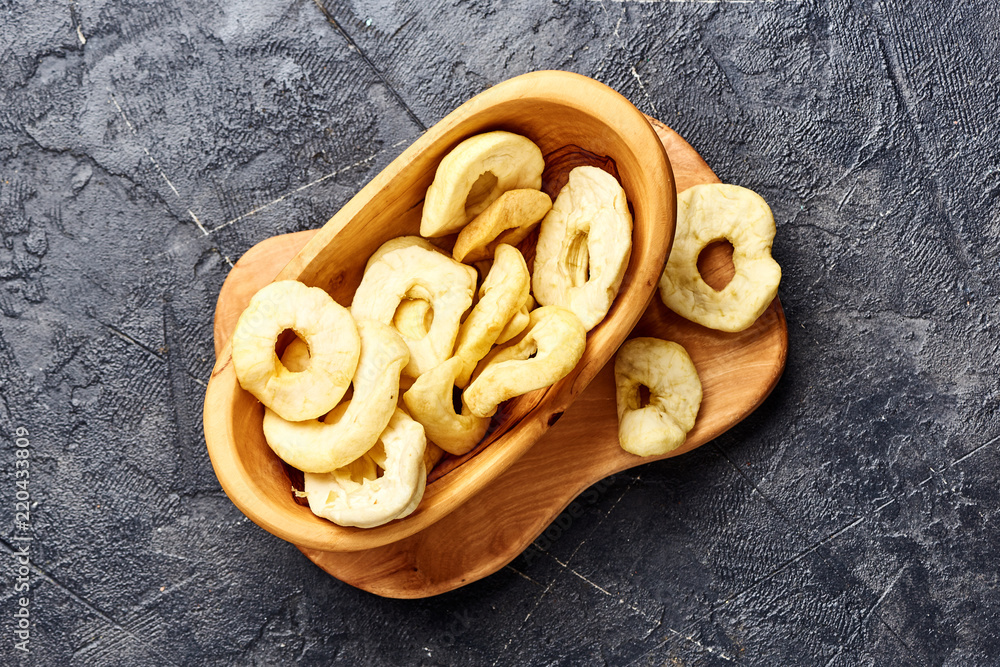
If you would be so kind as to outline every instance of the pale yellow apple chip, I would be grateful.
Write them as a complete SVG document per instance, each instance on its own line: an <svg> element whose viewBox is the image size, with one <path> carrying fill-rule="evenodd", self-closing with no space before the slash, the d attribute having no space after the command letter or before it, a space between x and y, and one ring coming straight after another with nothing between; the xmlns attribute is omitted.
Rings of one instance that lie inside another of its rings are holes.
<svg viewBox="0 0 1000 667"><path fill-rule="evenodd" d="M464 404L460 414L456 412L453 400L456 378L463 368L463 360L457 357L453 357L439 366L421 375L403 395L403 401L410 415L424 427L428 439L449 453L459 455L467 453L483 438L489 426L490 418L473 416Z"/></svg>
<svg viewBox="0 0 1000 667"><path fill-rule="evenodd" d="M542 221L535 253L532 288L535 299L543 306L556 305L565 307L576 313L588 331L598 324L608 312L622 282L629 260L631 248L632 219L628 208L624 190L613 176L596 167L582 166L571 170L567 184L559 193L552 208Z"/></svg>
<svg viewBox="0 0 1000 667"><path fill-rule="evenodd" d="M366 454L385 472L380 476L371 475L370 465L364 462L321 474L305 472L304 477L304 493L312 512L339 525L367 528L378 526L407 515L416 509L422 497L426 482L426 471L423 458L426 440L422 427L403 412L396 409L376 445Z"/></svg>
<svg viewBox="0 0 1000 667"><path fill-rule="evenodd" d="M494 348L480 363L475 375L463 394L463 399L472 414L481 417L490 416L503 401L552 384L566 376L582 357L586 344L586 332L578 317L570 310L557 306L546 306L531 311L528 328L505 345Z"/></svg>
<svg viewBox="0 0 1000 667"><path fill-rule="evenodd" d="M525 137L505 131L494 131L473 136L458 145L441 160L425 198L419 234L425 237L439 237L458 231L483 211L504 192L521 188L540 189L544 160L540 149L530 140Z"/></svg>
<svg viewBox="0 0 1000 667"><path fill-rule="evenodd" d="M396 310L390 325L400 333L405 339L418 340L427 334L433 317L433 309L429 301L425 298L428 294L419 287L415 287L409 292L407 297L401 301ZM416 246L427 250L445 254L441 250L422 237L412 235L393 238L381 245L371 256L366 264L366 271L384 255L394 250Z"/></svg>
<svg viewBox="0 0 1000 667"><path fill-rule="evenodd" d="M702 399L702 386L696 369L685 349L677 343L654 338L643 337L629 340L618 351L614 366L615 377L619 443L624 450L639 456L663 455L681 446L695 422ZM642 405L640 387L648 388L649 400L647 405Z"/></svg>
<svg viewBox="0 0 1000 667"><path fill-rule="evenodd" d="M402 518L412 513L417 507L421 501L425 491L426 485L426 480L429 470L427 467L427 451L429 443L427 443L425 438L424 454L422 457L422 470L417 480L417 486L413 494L409 503L397 514L395 518ZM384 440L381 439L368 453L383 474L390 464L388 461L388 457ZM404 410L398 410L406 417L408 417Z"/></svg>
<svg viewBox="0 0 1000 667"><path fill-rule="evenodd" d="M353 379L354 391L351 400L339 406L321 420L295 421L285 420L270 409L265 410L263 429L266 441L273 451L288 464L305 472L328 472L344 466L360 457L376 443L396 408L400 373L409 358L408 348L400 336L388 326L375 321L363 320L358 323L361 342L360 359ZM288 346L282 358L282 363L298 366L302 364L301 347L297 340ZM310 358L307 368L315 361Z"/></svg>
<svg viewBox="0 0 1000 667"><path fill-rule="evenodd" d="M463 366L455 382L458 387L466 387L478 362L488 353L508 324L526 303L530 295L530 277L525 260L519 251L511 245L501 244L496 249L495 260L479 291L479 300L461 326L456 341L454 356L462 360Z"/></svg>
<svg viewBox="0 0 1000 667"><path fill-rule="evenodd" d="M463 228L459 233L454 246L452 254L457 261L472 263L492 257L497 246L504 243L515 246L523 240L552 207L552 202L548 195L538 190L528 189L518 189L505 192Z"/></svg>
<svg viewBox="0 0 1000 667"><path fill-rule="evenodd" d="M354 296L351 312L357 320L370 319L392 325L402 301L417 299L427 301L432 309L431 322L426 334L418 338L410 338L405 330L400 331L410 350L410 360L403 372L413 378L438 365L451 356L463 314L471 307L477 278L475 269L454 260L445 254L416 245L407 245L385 253L369 265Z"/></svg>
<svg viewBox="0 0 1000 667"><path fill-rule="evenodd" d="M678 196L677 222L673 246L659 283L660 295L665 305L684 318L709 328L729 332L743 331L751 326L775 298L781 277L781 269L771 256L771 249L776 230L771 210L763 199L751 190L729 184L704 184L689 188ZM735 275L723 289L716 290L704 281L697 267L698 258L703 249L711 243L724 239L732 244Z"/></svg>
<svg viewBox="0 0 1000 667"><path fill-rule="evenodd" d="M351 313L320 288L308 287L301 282L288 280L270 283L255 294L237 322L232 339L232 355L234 368L240 385L282 418L290 420L314 419L332 410L344 395L356 370L360 351L360 338ZM283 365L274 350L279 334L290 329L307 344L311 360L307 369L295 373Z"/></svg>
<svg viewBox="0 0 1000 667"><path fill-rule="evenodd" d="M426 250L438 252L444 255L444 251L439 248L426 239L419 236L409 235L407 236L395 237L385 242L370 256L366 264L365 271L367 272L373 263L377 261L384 255L395 250L416 246Z"/></svg>

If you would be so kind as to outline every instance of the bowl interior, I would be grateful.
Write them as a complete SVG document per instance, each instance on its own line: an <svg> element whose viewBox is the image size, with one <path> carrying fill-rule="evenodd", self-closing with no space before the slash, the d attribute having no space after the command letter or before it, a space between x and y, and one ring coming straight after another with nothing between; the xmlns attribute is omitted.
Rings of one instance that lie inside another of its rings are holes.
<svg viewBox="0 0 1000 667"><path fill-rule="evenodd" d="M349 306L369 256L384 242L397 236L418 234L423 199L440 160L464 138L499 128L527 136L540 147L547 163L544 187L555 188L575 164L594 163L614 172L624 188L633 214L633 245L628 269L614 304L606 319L589 333L585 355L571 374L556 384L510 401L495 419L486 443L450 466L448 472L430 481L419 509L408 517L373 529L345 528L320 518L293 500L288 474L262 438L262 406L238 385L232 368L229 344L220 353L205 401L205 437L217 476L232 500L250 518L269 531L300 546L331 551L349 551L372 548L411 535L456 509L521 456L556 419L609 359L642 314L652 294L673 237L675 198L673 180L663 147L641 113L613 90L588 78L563 72L537 72L507 81L475 97L432 128L364 188L330 220L277 277L296 280L325 289L341 304ZM454 236L435 242L450 248Z"/></svg>

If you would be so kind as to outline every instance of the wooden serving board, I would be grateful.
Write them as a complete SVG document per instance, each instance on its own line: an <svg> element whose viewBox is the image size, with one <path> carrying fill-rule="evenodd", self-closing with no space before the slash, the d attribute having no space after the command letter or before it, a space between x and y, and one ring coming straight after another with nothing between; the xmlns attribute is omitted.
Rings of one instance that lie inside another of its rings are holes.
<svg viewBox="0 0 1000 667"><path fill-rule="evenodd" d="M385 597L422 598L452 590L493 573L514 559L585 489L609 475L645 463L685 453L721 435L752 412L769 395L783 371L787 354L787 329L783 311L777 298L750 329L735 334L710 330L677 317L655 296L631 336L654 336L678 342L686 348L697 367L703 387L703 400L698 418L684 445L666 456L642 458L624 452L618 445L613 360L608 363L559 420L520 460L461 507L415 535L377 548L353 552L327 552L299 547L304 554L326 572L354 586ZM249 250L236 264L220 290L214 329L216 354L221 350L253 293L270 281L316 232L312 230L269 238ZM689 143L659 121L650 119L670 158L678 192L697 184L720 181ZM732 276L731 248L716 244L704 252L698 264L706 281L719 288Z"/></svg>

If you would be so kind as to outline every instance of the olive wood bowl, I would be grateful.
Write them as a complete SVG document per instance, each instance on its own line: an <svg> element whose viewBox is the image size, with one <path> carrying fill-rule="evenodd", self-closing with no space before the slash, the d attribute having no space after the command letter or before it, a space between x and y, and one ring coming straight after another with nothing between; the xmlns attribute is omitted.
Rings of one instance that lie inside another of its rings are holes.
<svg viewBox="0 0 1000 667"><path fill-rule="evenodd" d="M610 359L643 314L653 294L673 238L676 210L676 190L664 147L642 113L616 91L587 77L565 72L545 71L522 75L495 86L474 97L432 127L339 210L291 260L274 280L294 279L326 290L342 305L349 306L368 257L389 238L418 233L424 195L442 158L462 140L485 131L506 130L527 136L539 146L548 164L543 189L554 189L574 165L592 163L618 175L633 213L633 243L629 265L617 297L607 317L588 334L585 354L570 374L550 387L525 394L501 406L482 445L441 476L429 482L419 507L411 516L369 529L336 526L294 501L288 472L263 439L263 406L237 383L229 342L219 351L206 394L203 417L206 443L215 472L225 492L243 513L267 531L300 547L325 551L359 551L389 544L413 535L442 519L499 476L531 448Z"/></svg>

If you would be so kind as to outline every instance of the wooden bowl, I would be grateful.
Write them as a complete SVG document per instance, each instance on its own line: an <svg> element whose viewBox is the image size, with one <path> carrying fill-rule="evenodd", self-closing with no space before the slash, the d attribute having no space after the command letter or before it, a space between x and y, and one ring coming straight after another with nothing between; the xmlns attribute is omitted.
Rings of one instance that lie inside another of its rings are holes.
<svg viewBox="0 0 1000 667"><path fill-rule="evenodd" d="M501 129L528 136L540 147L548 165L552 156L565 170L588 160L616 172L633 211L633 244L630 262L619 293L607 318L589 333L585 355L570 374L556 384L510 401L495 419L485 445L446 474L429 483L419 508L408 517L373 529L343 528L317 516L293 499L289 476L262 436L262 404L237 384L229 343L219 352L206 395L204 413L205 440L216 473L227 495L251 520L270 532L301 547L330 551L361 551L394 542L419 532L447 515L504 472L535 443L603 367L639 320L652 296L672 241L676 211L676 196L672 173L662 144L644 116L622 96L599 82L572 73L545 71L515 77L476 96L436 124L370 182L329 221L282 270L276 279L295 279L325 289L341 304L349 306L368 257L384 242L397 236L418 234L423 198L440 160L461 141L478 133ZM549 185L566 175L546 169Z"/></svg>

